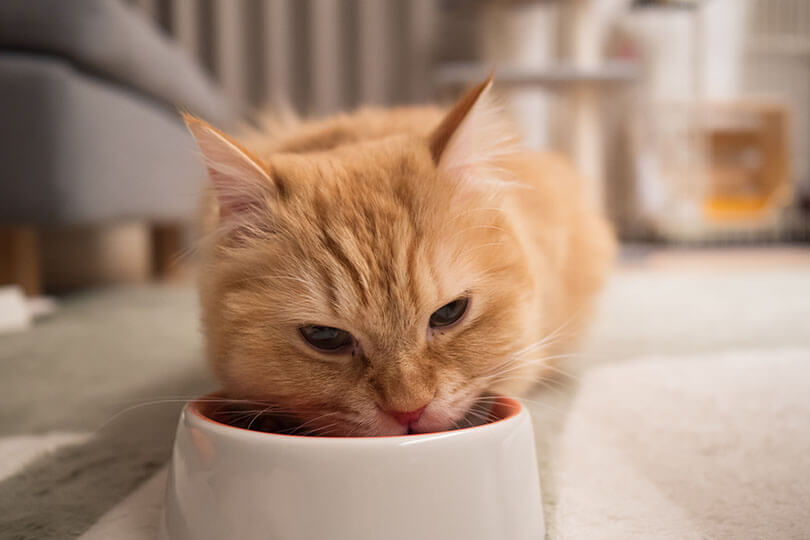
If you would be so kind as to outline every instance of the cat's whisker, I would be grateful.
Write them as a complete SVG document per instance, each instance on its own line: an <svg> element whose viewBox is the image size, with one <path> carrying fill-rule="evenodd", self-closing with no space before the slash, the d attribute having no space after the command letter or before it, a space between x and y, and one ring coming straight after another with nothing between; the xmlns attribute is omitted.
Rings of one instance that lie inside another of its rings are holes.
<svg viewBox="0 0 810 540"><path fill-rule="evenodd" d="M266 404L271 402L267 400L259 400L243 398L208 397L200 397L197 395L164 395L162 396L151 396L145 401L137 404L145 404L161 402L165 401L170 402L176 402L197 401L202 403L213 402L246 403ZM121 404L126 403L132 403L133 400L119 400L112 402Z"/></svg>
<svg viewBox="0 0 810 540"><path fill-rule="evenodd" d="M470 413L462 419L468 423L469 427L474 427L477 425L482 425L491 422L491 418L486 417L480 413Z"/></svg>
<svg viewBox="0 0 810 540"><path fill-rule="evenodd" d="M538 365L542 366L541 371L538 375L538 379L548 383L555 382L562 384L570 382L580 383L582 379L580 375L564 370L554 365L554 362L547 362L548 358L541 358L534 360L530 360L528 364L532 366ZM570 356L569 358L577 358L577 356ZM553 359L555 357L548 357Z"/></svg>
<svg viewBox="0 0 810 540"><path fill-rule="evenodd" d="M156 405L167 404L186 403L191 400L183 398L184 399L157 399L135 404L115 413L110 417L95 430L96 432L100 432L110 424L119 418L123 415L143 407ZM219 398L209 398L198 400L202 403L219 403L233 401Z"/></svg>
<svg viewBox="0 0 810 540"><path fill-rule="evenodd" d="M520 356L518 355L526 354L542 347L548 347L556 343L562 336L563 327L562 326L542 339L531 344L516 352L515 355Z"/></svg>
<svg viewBox="0 0 810 540"><path fill-rule="evenodd" d="M549 389L553 391L561 388L565 388L565 384L561 382L548 379L533 373L527 374L514 373L512 374L507 374L490 379L489 385L491 389L509 382L529 382L531 386L536 386ZM557 384L553 384L555 381Z"/></svg>
<svg viewBox="0 0 810 540"><path fill-rule="evenodd" d="M485 207L481 208L472 208L456 214L450 217L450 220L453 221L469 214L473 212L484 212L486 211L499 212L505 215L509 215L508 214L505 209L497 207Z"/></svg>
<svg viewBox="0 0 810 540"><path fill-rule="evenodd" d="M521 367L542 365L550 370L554 371L553 361L560 360L568 360L574 358L582 358L573 354L557 354L526 358L513 359L501 366L498 371L490 372L495 375L512 370L520 369ZM568 373L556 367L556 371L564 375L568 375Z"/></svg>
<svg viewBox="0 0 810 540"><path fill-rule="evenodd" d="M568 371L562 369L558 366L553 365L549 365L545 367L556 375L560 375L566 377L575 381L580 382L581 378L580 376ZM570 358L587 358L585 355L579 356L574 355Z"/></svg>
<svg viewBox="0 0 810 540"><path fill-rule="evenodd" d="M460 253L460 257L463 257L477 250L488 247L495 246L499 246L504 245L504 242L486 242L488 243L479 244L465 250Z"/></svg>
<svg viewBox="0 0 810 540"><path fill-rule="evenodd" d="M501 384L513 381L520 382L529 382L534 386L541 388L545 391L557 396L565 395L565 386L556 386L549 384L548 380L532 376L526 376L514 375L501 378L493 382L493 385L497 384Z"/></svg>
<svg viewBox="0 0 810 540"><path fill-rule="evenodd" d="M459 426L457 421L456 426L458 428L469 427L473 427L474 425L472 421L468 416L469 415L466 415L461 418L459 422L462 422L460 421L466 422L467 426Z"/></svg>
<svg viewBox="0 0 810 540"><path fill-rule="evenodd" d="M354 427L346 434L347 438L352 436L361 428L369 426L372 423L368 420L363 420L359 422L353 422Z"/></svg>
<svg viewBox="0 0 810 540"><path fill-rule="evenodd" d="M280 415L295 415L294 411L285 408L267 401L244 399L222 398L168 398L156 399L134 404L123 409L117 412L111 416L97 428L94 432L99 433L122 416L140 408L148 406L183 403L187 403L191 401L208 404L217 404L225 406L230 405L248 404L255 405L266 405L268 411L272 409L273 414ZM213 412L221 415L221 408Z"/></svg>
<svg viewBox="0 0 810 540"><path fill-rule="evenodd" d="M513 381L520 382L528 382L533 386L538 386L556 394L561 392L568 387L566 383L546 377L541 373L524 374L516 373L514 374L506 374L494 377L490 381L490 387L492 387Z"/></svg>
<svg viewBox="0 0 810 540"><path fill-rule="evenodd" d="M556 329L539 340L534 342L515 352L514 355L518 356L522 354L525 354L538 348L545 346L549 346L557 340L561 336L561 332L574 320L575 316L572 316L565 322L559 326Z"/></svg>
<svg viewBox="0 0 810 540"><path fill-rule="evenodd" d="M460 235L473 230L484 229L500 231L501 232L506 233L510 232L503 228L493 225L474 225L458 231L452 235L450 237L449 241L451 241Z"/></svg>
<svg viewBox="0 0 810 540"><path fill-rule="evenodd" d="M359 429L363 428L367 428L372 426L376 423L376 419L372 417L364 418L360 417L363 418L359 421L353 421L354 426L352 430L350 430L345 436L349 437L355 434Z"/></svg>
<svg viewBox="0 0 810 540"><path fill-rule="evenodd" d="M440 410L443 414L447 423L451 425L454 425L459 421L455 419L453 414L451 414L448 408L445 408ZM465 415L466 417L466 412Z"/></svg>
<svg viewBox="0 0 810 540"><path fill-rule="evenodd" d="M315 417L303 423L296 426L294 430L291 434L295 433L306 427L306 426L319 421L324 418L329 416L333 416L340 413L336 411L331 411L333 412L328 412Z"/></svg>
<svg viewBox="0 0 810 540"><path fill-rule="evenodd" d="M237 425L244 420L248 418L255 417L263 411L260 410L258 411L251 411L247 412L235 413L231 416L228 419L229 424Z"/></svg>
<svg viewBox="0 0 810 540"><path fill-rule="evenodd" d="M528 345L514 353L514 356L521 356L545 346L550 346L557 342L560 338L569 337L562 333L569 328L573 322L575 322L581 314L582 309L579 309L553 331L541 339Z"/></svg>
<svg viewBox="0 0 810 540"><path fill-rule="evenodd" d="M503 397L508 397L516 400L522 403L526 403L531 404L535 406L543 407L553 412L563 415L567 412L546 403L517 396L506 395ZM482 402L487 403L484 399Z"/></svg>
<svg viewBox="0 0 810 540"><path fill-rule="evenodd" d="M564 323L556 330L542 339L525 346L506 358L503 362L494 368L496 370L510 363L516 363L520 361L521 357L533 352L540 348L551 345L553 341L557 338L561 330L565 325Z"/></svg>
<svg viewBox="0 0 810 540"><path fill-rule="evenodd" d="M307 430L305 434L308 436L321 436L328 435L328 430L338 426L338 423L331 423L324 426L315 427L310 430Z"/></svg>
<svg viewBox="0 0 810 540"><path fill-rule="evenodd" d="M235 413L234 416L228 419L229 424L233 425L237 425L241 422L248 418L252 417L251 424L263 412L260 410L258 411L254 411L238 413Z"/></svg>
<svg viewBox="0 0 810 540"><path fill-rule="evenodd" d="M541 365L550 367L551 361L556 360L571 358L571 354L560 354L558 355L551 355L528 359L520 358L512 358L508 359L483 375L484 378L493 378L501 375L510 373L531 366Z"/></svg>
<svg viewBox="0 0 810 540"><path fill-rule="evenodd" d="M270 408L271 407L266 407L266 408L256 413L248 424L246 428L246 429L250 430L255 422L259 418L266 413Z"/></svg>
<svg viewBox="0 0 810 540"><path fill-rule="evenodd" d="M184 262L203 250L214 242L220 234L218 230L216 228L204 233L198 233L195 239L190 242L190 245L180 250L172 259L173 264Z"/></svg>
<svg viewBox="0 0 810 540"><path fill-rule="evenodd" d="M467 416L472 416L473 419L480 420L486 423L491 422L494 416L490 407L485 411L476 408L476 406L481 404L484 402L476 401L473 405L467 412Z"/></svg>
<svg viewBox="0 0 810 540"><path fill-rule="evenodd" d="M346 437L351 437L359 428L359 424L356 422L351 422L352 427L348 432L343 435Z"/></svg>
<svg viewBox="0 0 810 540"><path fill-rule="evenodd" d="M220 416L224 415L228 415L245 414L243 413L251 414L260 411L273 412L271 413L277 416L294 416L295 413L278 410L274 411L270 411L270 408L265 408L261 409L245 409L223 410L221 409L216 411L216 414Z"/></svg>

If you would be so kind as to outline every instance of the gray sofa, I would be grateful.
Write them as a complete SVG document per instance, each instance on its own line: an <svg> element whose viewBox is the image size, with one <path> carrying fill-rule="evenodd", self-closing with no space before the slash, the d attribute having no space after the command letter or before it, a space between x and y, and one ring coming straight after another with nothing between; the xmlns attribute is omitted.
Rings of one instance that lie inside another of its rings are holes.
<svg viewBox="0 0 810 540"><path fill-rule="evenodd" d="M195 147L177 112L178 108L192 112L226 129L237 121L237 114L196 64L130 6L113 0L3 0L0 4L0 222L0 249L8 260L0 266L0 281L20 281L13 276L22 271L9 261L37 227L101 224L118 220L138 219L158 224L181 223L189 219L197 206L204 173Z"/></svg>

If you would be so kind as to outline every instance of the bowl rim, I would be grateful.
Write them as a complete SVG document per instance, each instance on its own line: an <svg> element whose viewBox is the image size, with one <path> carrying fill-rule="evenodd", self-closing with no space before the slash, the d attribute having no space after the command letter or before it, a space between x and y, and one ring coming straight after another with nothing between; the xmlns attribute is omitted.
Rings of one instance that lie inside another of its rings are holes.
<svg viewBox="0 0 810 540"><path fill-rule="evenodd" d="M306 440L311 441L323 440L330 441L385 441L411 441L472 432L478 432L515 420L525 412L525 408L520 401L512 397L498 394L493 395L497 398L492 407L500 406L507 412L500 418L483 424L444 431L395 435L345 437L339 436L315 436L275 433L252 430L237 426L230 425L211 418L201 410L209 401L203 401L223 397L223 392L213 392L193 399L186 403L183 411L189 413L199 421L210 424L221 430L237 430L232 433L248 434L268 438L288 439L300 441Z"/></svg>

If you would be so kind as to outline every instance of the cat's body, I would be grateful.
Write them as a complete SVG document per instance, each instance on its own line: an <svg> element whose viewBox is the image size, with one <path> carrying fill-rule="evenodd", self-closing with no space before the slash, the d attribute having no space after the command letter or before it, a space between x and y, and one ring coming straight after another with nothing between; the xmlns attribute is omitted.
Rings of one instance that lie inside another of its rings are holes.
<svg viewBox="0 0 810 540"><path fill-rule="evenodd" d="M483 391L524 392L540 376L547 362L572 344L612 261L613 240L603 219L588 203L583 182L564 158L551 154L527 152L514 145L509 128L480 102L487 84L468 93L450 112L428 107L365 111L298 125L286 132L245 138L241 147L196 119L189 124L207 158L220 208L221 229L204 253L201 294L209 358L230 397L264 400L303 419L320 433L369 435L445 429L458 422Z"/></svg>

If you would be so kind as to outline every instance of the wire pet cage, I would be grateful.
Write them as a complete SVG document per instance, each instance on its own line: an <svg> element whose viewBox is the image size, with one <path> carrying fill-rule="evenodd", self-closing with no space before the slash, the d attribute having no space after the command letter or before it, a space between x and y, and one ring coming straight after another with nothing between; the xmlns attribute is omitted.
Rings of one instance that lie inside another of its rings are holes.
<svg viewBox="0 0 810 540"><path fill-rule="evenodd" d="M626 220L628 237L654 237L683 242L733 242L807 238L806 205L800 204L810 191L807 149L810 145L810 3L805 0L713 0L696 9L646 13L629 24L646 49L648 69L643 101L632 131L635 153L636 219ZM659 46L663 33L671 36L666 48Z"/></svg>

